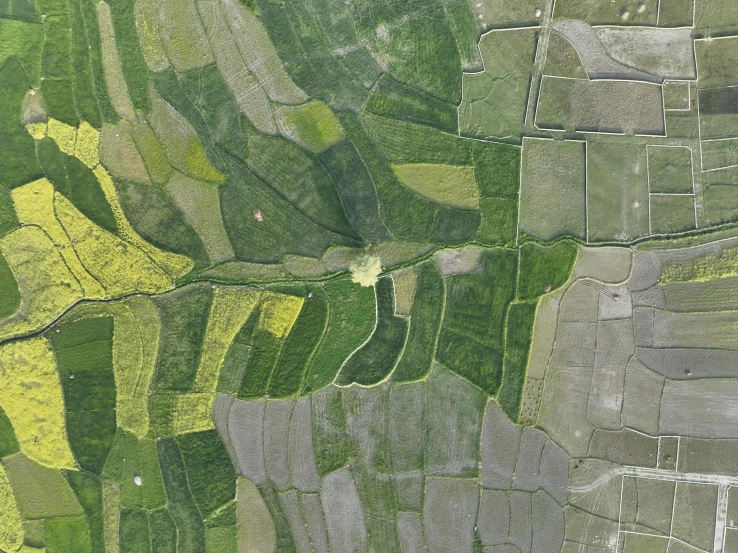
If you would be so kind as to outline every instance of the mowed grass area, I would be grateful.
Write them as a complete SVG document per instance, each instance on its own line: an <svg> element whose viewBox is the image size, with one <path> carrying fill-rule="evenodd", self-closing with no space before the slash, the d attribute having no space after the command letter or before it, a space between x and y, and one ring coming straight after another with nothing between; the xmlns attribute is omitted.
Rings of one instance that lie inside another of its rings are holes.
<svg viewBox="0 0 738 553"><path fill-rule="evenodd" d="M727 37L708 40L695 40L695 52L698 74L698 87L702 89L719 87L738 84L738 78L732 69L738 61L738 37Z"/></svg>
<svg viewBox="0 0 738 553"><path fill-rule="evenodd" d="M525 139L523 143L520 197L519 231L544 240L550 240L565 233L582 238L586 237L585 192L585 178L586 150L585 143L576 141Z"/></svg>
<svg viewBox="0 0 738 553"><path fill-rule="evenodd" d="M477 74L464 74L462 100L459 109L459 125L461 134L467 136L504 138L518 142L523 127L538 36L536 29L490 31L482 37L479 45L484 63L484 71Z"/></svg>

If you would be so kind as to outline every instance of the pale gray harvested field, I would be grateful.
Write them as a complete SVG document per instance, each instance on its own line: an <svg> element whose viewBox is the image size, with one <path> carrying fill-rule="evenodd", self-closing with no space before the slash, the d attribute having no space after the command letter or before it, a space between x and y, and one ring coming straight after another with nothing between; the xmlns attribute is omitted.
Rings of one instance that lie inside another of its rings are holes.
<svg viewBox="0 0 738 553"><path fill-rule="evenodd" d="M330 474L324 478L321 498L329 539L330 546L332 551L362 551L366 550L367 535L362 504L349 468L344 468Z"/></svg>
<svg viewBox="0 0 738 553"><path fill-rule="evenodd" d="M488 546L501 545L506 543L508 539L510 522L510 510L507 493L495 490L483 490L481 497L477 522L477 526L483 546Z"/></svg>
<svg viewBox="0 0 738 553"><path fill-rule="evenodd" d="M241 474L259 486L266 483L266 474L264 464L263 430L266 401L242 401L238 400L233 403L229 414L228 427L230 436L238 461Z"/></svg>
<svg viewBox="0 0 738 553"><path fill-rule="evenodd" d="M532 496L532 544L531 551L538 553L560 553L564 538L564 515L563 508L556 503L549 495L544 492L538 492Z"/></svg>
<svg viewBox="0 0 738 553"><path fill-rule="evenodd" d="M636 478L628 476L623 478L622 483L620 517L621 522L626 528L631 525L635 525L638 513L638 490L636 482Z"/></svg>
<svg viewBox="0 0 738 553"><path fill-rule="evenodd" d="M660 434L675 435L708 438L738 438L738 379L703 379L694 381L666 381L661 402Z"/></svg>
<svg viewBox="0 0 738 553"><path fill-rule="evenodd" d="M426 553L425 539L423 533L423 520L421 515L416 513L400 512L398 518L398 532L400 541L401 553Z"/></svg>
<svg viewBox="0 0 738 553"><path fill-rule="evenodd" d="M634 257L633 269L627 285L631 292L638 292L646 290L659 282L661 271L661 261L658 253L652 252L638 252Z"/></svg>
<svg viewBox="0 0 738 553"><path fill-rule="evenodd" d="M389 419L389 386L385 384L379 388L368 388L353 387L343 390L343 396L344 410L346 415L347 431L351 442L352 456L361 466L363 470L373 470L380 471L382 467L390 467L390 454L388 425Z"/></svg>
<svg viewBox="0 0 738 553"><path fill-rule="evenodd" d="M668 29L637 27L621 27L597 27L595 31L608 56L617 62L652 75L661 79L690 80L696 78L696 69L691 29L686 28L676 29Z"/></svg>
<svg viewBox="0 0 738 553"><path fill-rule="evenodd" d="M627 81L590 81L578 80L573 83L571 95L571 119L570 124L574 129L582 131L618 133L630 133L663 136L665 132L663 113L662 91L660 86L650 83Z"/></svg>
<svg viewBox="0 0 738 553"><path fill-rule="evenodd" d="M572 462L570 473L569 504L601 517L617 521L619 510L621 484L620 467L607 461L596 459L580 459Z"/></svg>
<svg viewBox="0 0 738 553"><path fill-rule="evenodd" d="M426 488L424 510L424 525L426 542L428 553L468 553L472 548L479 503L479 490L477 480L431 477L426 480Z"/></svg>
<svg viewBox="0 0 738 553"><path fill-rule="evenodd" d="M257 78L271 100L281 103L291 105L300 104L308 100L307 95L295 85L287 73L276 52L275 48L263 26L256 16L235 0L221 0L222 9L237 45L248 68Z"/></svg>
<svg viewBox="0 0 738 553"><path fill-rule="evenodd" d="M296 489L303 492L319 492L321 480L317 471L312 431L312 414L310 397L303 397L298 400L293 411L290 424L288 452L289 456L289 467L292 485Z"/></svg>
<svg viewBox="0 0 738 553"><path fill-rule="evenodd" d="M718 489L717 485L677 482L675 496L672 529L672 535L704 551L710 551L713 545L716 514L717 496Z"/></svg>
<svg viewBox="0 0 738 553"><path fill-rule="evenodd" d="M632 317L632 302L631 295L626 286L608 286L596 285L595 287L600 290L599 305L599 320L604 321L622 319L627 319Z"/></svg>
<svg viewBox="0 0 738 553"><path fill-rule="evenodd" d="M515 489L532 492L539 489L539 475L542 452L545 445L548 439L546 434L540 430L534 428L526 427L523 430L518 458L515 470L513 486Z"/></svg>
<svg viewBox="0 0 738 553"><path fill-rule="evenodd" d="M626 367L634 351L633 325L631 319L622 319L603 322L598 323L597 334L597 342L595 356L595 366L593 372L587 408L587 418L594 427L614 430L622 428L621 413L624 391Z"/></svg>
<svg viewBox="0 0 738 553"><path fill-rule="evenodd" d="M431 374L426 385L426 425L427 431L426 454L426 474L455 476L478 475L480 454L479 436L482 423L482 412L488 397L481 390L455 374L438 366Z"/></svg>
<svg viewBox="0 0 738 553"><path fill-rule="evenodd" d="M672 510L675 488L675 483L671 481L642 478L634 478L637 495L637 511L636 522L642 525L655 530L667 536L671 530Z"/></svg>
<svg viewBox="0 0 738 553"><path fill-rule="evenodd" d="M483 422L481 440L481 464L482 486L491 489L508 489L512 487L513 477L518 454L521 433L521 429L512 425L507 417L494 401L490 401L486 408Z"/></svg>
<svg viewBox="0 0 738 553"><path fill-rule="evenodd" d="M639 347L651 347L655 346L653 337L654 329L654 320L656 311L650 308L638 308L634 310L634 319L633 319L635 339L635 345Z"/></svg>
<svg viewBox="0 0 738 553"><path fill-rule="evenodd" d="M503 545L488 547L484 547L484 553L521 553L520 549L509 543Z"/></svg>
<svg viewBox="0 0 738 553"><path fill-rule="evenodd" d="M207 183L176 173L167 185L167 189L187 221L194 229L201 238L211 260L215 264L232 259L235 255L223 223L220 206L219 188L211 183Z"/></svg>
<svg viewBox="0 0 738 553"><path fill-rule="evenodd" d="M330 549L325 521L320 496L317 494L300 494L299 499L302 512L306 521L312 544L316 553L329 553Z"/></svg>
<svg viewBox="0 0 738 553"><path fill-rule="evenodd" d="M664 287L660 286L656 286L640 292L634 292L631 294L632 302L634 307L650 307L658 309L666 309L666 302L664 292Z"/></svg>
<svg viewBox="0 0 738 553"><path fill-rule="evenodd" d="M738 528L726 528L726 532L723 547L723 553L738 553ZM685 551L684 553L693 553L691 552Z"/></svg>
<svg viewBox="0 0 738 553"><path fill-rule="evenodd" d="M443 276L447 276L455 274L462 274L474 272L479 269L479 259L484 248L477 246L468 246L461 249L441 250L435 255L435 259Z"/></svg>
<svg viewBox="0 0 738 553"><path fill-rule="evenodd" d="M613 431L597 429L593 435L589 450L589 456L610 461L620 465L651 467L655 468L657 464L658 438L650 437L626 428L620 431Z"/></svg>
<svg viewBox="0 0 738 553"><path fill-rule="evenodd" d="M710 473L733 475L738 475L738 467L734 461L738 456L738 440L732 439L715 440L681 437L679 446L678 471L683 472Z"/></svg>
<svg viewBox="0 0 738 553"><path fill-rule="evenodd" d="M597 325L589 323L559 323L557 341L546 378L542 403L538 421L540 426L573 457L585 456L594 427L587 420L587 400L589 396L594 364L594 355L597 331Z"/></svg>
<svg viewBox="0 0 738 553"><path fill-rule="evenodd" d="M528 379L536 378L540 379L544 377L555 342L558 317L559 313L559 301L549 296L544 296L539 302L535 317L533 336L527 370L527 375Z"/></svg>
<svg viewBox="0 0 738 553"><path fill-rule="evenodd" d="M400 508L414 511L421 511L423 503L425 480L424 472L421 470L398 473L394 473L394 480L398 504Z"/></svg>
<svg viewBox="0 0 738 553"><path fill-rule="evenodd" d="M414 382L405 384L399 384L392 386L390 394L390 425L389 429L392 467L395 473L418 470L422 470L424 466L424 382Z"/></svg>
<svg viewBox="0 0 738 553"><path fill-rule="evenodd" d="M250 72L243 59L234 38L231 33L218 0L211 0L206 2L199 2L198 6L216 61L219 70L241 110L258 130L266 134L277 134L278 130L268 98L256 77Z"/></svg>
<svg viewBox="0 0 738 553"><path fill-rule="evenodd" d="M665 308L671 311L686 311L693 312L738 310L738 278L724 278L705 282L671 283L661 286L665 300Z"/></svg>
<svg viewBox="0 0 738 553"><path fill-rule="evenodd" d="M567 290L561 302L559 313L559 322L584 322L593 323L598 321L599 313L599 300L600 292L596 286L592 286L584 281L577 281Z"/></svg>
<svg viewBox="0 0 738 553"><path fill-rule="evenodd" d="M653 318L653 346L657 347L674 348L685 347L699 348L707 346L722 349L733 349L737 347L735 337L738 333L738 312L712 313L671 313L660 311L654 311Z"/></svg>
<svg viewBox="0 0 738 553"><path fill-rule="evenodd" d="M573 507L567 506L564 511L565 517L565 540L590 546L602 548L602 553L606 552L606 548L609 543L614 543L617 538L618 526L617 520L613 521L608 519L596 516ZM576 549L577 553L581 553L581 549Z"/></svg>
<svg viewBox="0 0 738 553"><path fill-rule="evenodd" d="M580 247L573 271L573 275L577 278L588 277L605 283L616 284L625 281L630 273L632 262L632 252L629 248L607 247L596 248Z"/></svg>
<svg viewBox="0 0 738 553"><path fill-rule="evenodd" d="M566 452L554 442L549 440L544 448L541 458L540 475L540 482L541 488L549 494L556 501L563 506L567 502L568 486L568 479L570 458Z"/></svg>
<svg viewBox="0 0 738 553"><path fill-rule="evenodd" d="M588 24L578 20L570 19L559 19L551 28L568 40L575 48L590 79L621 79L659 82L660 79L623 64L611 58L607 53L594 29Z"/></svg>
<svg viewBox="0 0 738 553"><path fill-rule="evenodd" d="M268 401L264 421L264 460L267 477L281 490L286 490L290 488L290 475L287 443L289 443L289 431L291 415L295 404L295 400L277 400Z"/></svg>
<svg viewBox="0 0 738 553"><path fill-rule="evenodd" d="M255 484L248 479L240 479L237 486L237 521L238 543L243 550L253 553L272 553L276 551L277 543L276 529L271 514Z"/></svg>
<svg viewBox="0 0 738 553"><path fill-rule="evenodd" d="M280 499L282 507L290 526L295 545L297 549L297 553L312 553L312 548L310 542L310 538L304 518L300 508L297 492L291 491L280 495Z"/></svg>
<svg viewBox="0 0 738 553"><path fill-rule="evenodd" d="M215 426L220 436L224 443L230 457L235 467L238 467L238 461L228 428L228 422L230 409L234 402L234 396L223 394L217 394L213 402L212 413Z"/></svg>
<svg viewBox="0 0 738 553"><path fill-rule="evenodd" d="M670 379L676 380L708 378L726 378L735 377L738 372L738 351L732 351L713 349L690 349L668 348L663 349L643 348L636 348L636 355L641 362L652 370Z"/></svg>
<svg viewBox="0 0 738 553"><path fill-rule="evenodd" d="M665 382L664 378L646 367L634 357L628 365L626 370L624 400L622 414L622 425L653 435L658 434L659 430L660 403L653 399L661 397Z"/></svg>
<svg viewBox="0 0 738 553"><path fill-rule="evenodd" d="M141 183L149 183L150 179L145 165L131 136L131 124L127 121L123 120L115 125L104 125L100 136L99 147L100 161L113 176Z"/></svg>
<svg viewBox="0 0 738 553"><path fill-rule="evenodd" d="M531 494L523 492L511 492L508 496L510 508L510 517L509 542L516 547L523 553L530 553L532 542L532 529Z"/></svg>

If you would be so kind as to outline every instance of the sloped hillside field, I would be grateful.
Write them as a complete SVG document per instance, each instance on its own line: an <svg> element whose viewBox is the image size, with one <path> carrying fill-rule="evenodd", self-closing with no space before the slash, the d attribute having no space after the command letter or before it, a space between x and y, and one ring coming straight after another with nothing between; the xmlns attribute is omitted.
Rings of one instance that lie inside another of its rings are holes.
<svg viewBox="0 0 738 553"><path fill-rule="evenodd" d="M732 0L322 0L0 0L0 553L738 553L738 73L738 12Z"/></svg>

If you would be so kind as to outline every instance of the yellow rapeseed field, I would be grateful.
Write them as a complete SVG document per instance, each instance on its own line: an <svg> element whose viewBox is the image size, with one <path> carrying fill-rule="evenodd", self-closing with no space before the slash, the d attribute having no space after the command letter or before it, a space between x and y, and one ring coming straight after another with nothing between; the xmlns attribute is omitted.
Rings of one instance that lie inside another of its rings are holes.
<svg viewBox="0 0 738 553"><path fill-rule="evenodd" d="M75 302L83 298L83 292L77 280L68 268L51 239L40 227L28 225L18 229L0 239L0 251L8 263L16 279L21 297L20 308L16 314L4 320L0 325L0 340L36 330L49 323Z"/></svg>
<svg viewBox="0 0 738 553"><path fill-rule="evenodd" d="M56 193L54 201L57 217L68 235L82 263L93 276L103 285L110 295L116 296L139 292L160 292L171 288L172 284L170 277L138 248L126 242L91 222L63 195Z"/></svg>
<svg viewBox="0 0 738 553"><path fill-rule="evenodd" d="M220 369L223 363L230 344L257 304L260 294L257 290L240 288L218 287L215 291L205 336L197 375L194 388L196 392L214 393L216 388Z"/></svg>
<svg viewBox="0 0 738 553"><path fill-rule="evenodd" d="M62 390L52 350L47 338L37 337L22 341L7 343L0 347L0 405L6 413L15 431L22 452L32 459L44 465L62 468L76 469L77 465L67 442L64 404Z"/></svg>
<svg viewBox="0 0 738 553"><path fill-rule="evenodd" d="M121 304L116 304L113 310L115 316L113 346L113 360L116 385L116 413L118 426L141 439L149 432L149 420L147 404L149 387L153 376L159 344L160 322L157 309L149 299L141 297L134 297Z"/></svg>
<svg viewBox="0 0 738 553"><path fill-rule="evenodd" d="M41 123L32 123L26 124L25 128L32 137L36 140L41 140L47 136L47 123L43 122Z"/></svg>
<svg viewBox="0 0 738 553"><path fill-rule="evenodd" d="M80 125L77 131L77 137L74 155L87 166L92 169L100 163L99 154L99 146L100 132L84 120Z"/></svg>
<svg viewBox="0 0 738 553"><path fill-rule="evenodd" d="M65 231L58 221L54 212L54 187L45 177L14 189L11 194L18 219L22 224L37 225L43 229L54 243L69 269L74 275L82 287L85 297L92 299L101 299L106 297L105 289L90 275L80 261Z"/></svg>
<svg viewBox="0 0 738 553"><path fill-rule="evenodd" d="M55 140L60 150L64 153L70 155L75 155L76 139L77 129L73 127L55 119L51 118L48 122L48 127L47 132L48 136Z"/></svg>
<svg viewBox="0 0 738 553"><path fill-rule="evenodd" d="M263 293L262 306L259 323L260 327L270 332L278 338L283 338L288 334L295 322L301 310L304 298L267 291Z"/></svg>

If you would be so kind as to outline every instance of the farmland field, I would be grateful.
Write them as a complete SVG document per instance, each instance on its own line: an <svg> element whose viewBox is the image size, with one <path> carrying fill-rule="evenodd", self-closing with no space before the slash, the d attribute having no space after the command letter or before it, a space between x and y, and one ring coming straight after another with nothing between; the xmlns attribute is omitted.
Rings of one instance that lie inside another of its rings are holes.
<svg viewBox="0 0 738 553"><path fill-rule="evenodd" d="M108 0L0 0L0 553L738 553L738 345L738 54L738 11L731 0Z"/></svg>

